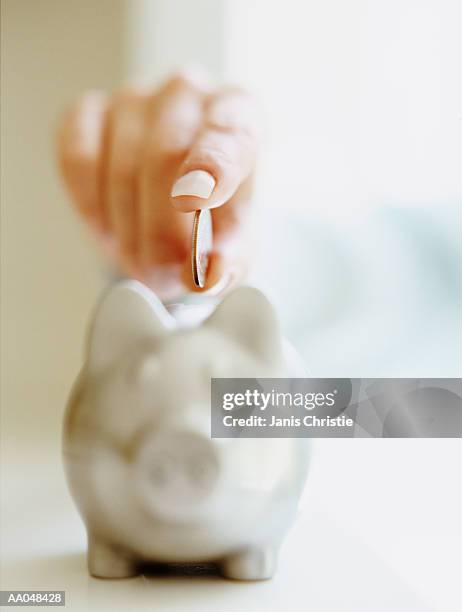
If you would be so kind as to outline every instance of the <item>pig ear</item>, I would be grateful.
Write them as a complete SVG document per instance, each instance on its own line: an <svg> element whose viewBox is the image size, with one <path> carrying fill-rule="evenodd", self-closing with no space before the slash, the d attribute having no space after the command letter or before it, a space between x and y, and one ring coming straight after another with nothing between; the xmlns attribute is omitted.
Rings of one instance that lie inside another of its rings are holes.
<svg viewBox="0 0 462 612"><path fill-rule="evenodd" d="M144 285L136 281L122 281L109 289L98 306L90 330L88 348L88 367L94 371L102 369L120 357L126 352L144 341L157 338L162 336L175 327L174 320L154 293Z"/></svg>
<svg viewBox="0 0 462 612"><path fill-rule="evenodd" d="M280 358L282 354L282 343L279 325L274 309L262 292L255 288L249 287L241 287L236 289L226 297L222 301L204 325L217 328L243 346L248 348L265 361L270 362Z"/></svg>

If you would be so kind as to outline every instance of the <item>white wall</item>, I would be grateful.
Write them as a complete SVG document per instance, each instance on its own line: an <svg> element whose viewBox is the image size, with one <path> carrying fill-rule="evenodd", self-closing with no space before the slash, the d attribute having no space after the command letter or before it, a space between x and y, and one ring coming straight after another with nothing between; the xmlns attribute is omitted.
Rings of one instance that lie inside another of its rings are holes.
<svg viewBox="0 0 462 612"><path fill-rule="evenodd" d="M213 78L219 79L223 73L225 58L225 39L229 27L225 21L227 0L127 0L127 43L124 61L126 73L133 77L151 77L155 79L163 78L170 72L189 63L200 63L208 70Z"/></svg>
<svg viewBox="0 0 462 612"><path fill-rule="evenodd" d="M378 204L405 204L409 206L462 201L462 123L461 38L462 6L459 0L287 0L229 0L227 21L229 29L226 63L227 76L246 82L259 96L265 109L268 132L262 197L266 206L290 207L310 213L331 211L335 218Z"/></svg>
<svg viewBox="0 0 462 612"><path fill-rule="evenodd" d="M2 423L17 427L16 437L10 439L19 444L26 437L43 435L48 417L53 431L60 427L60 415L71 383L79 367L82 351L84 327L103 279L95 254L76 220L58 180L53 158L53 132L60 112L83 90L94 87L112 88L120 81L124 38L124 3L118 0L75 0L63 2L56 0L2 0L2 102L1 106L2 236L1 276L2 348Z"/></svg>

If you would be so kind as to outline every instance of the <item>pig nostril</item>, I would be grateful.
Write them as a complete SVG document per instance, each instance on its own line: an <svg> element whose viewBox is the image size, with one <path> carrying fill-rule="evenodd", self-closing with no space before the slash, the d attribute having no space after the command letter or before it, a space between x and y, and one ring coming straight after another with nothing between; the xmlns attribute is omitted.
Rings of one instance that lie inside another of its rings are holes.
<svg viewBox="0 0 462 612"><path fill-rule="evenodd" d="M198 484L206 485L208 483L212 480L216 471L217 467L213 461L209 457L203 456L195 456L191 461L188 467L188 471L191 478L193 480Z"/></svg>
<svg viewBox="0 0 462 612"><path fill-rule="evenodd" d="M167 432L161 435L152 436L140 447L137 463L137 487L143 503L147 504L150 511L167 516L184 513L186 519L190 506L204 505L215 489L219 479L220 463L218 454L212 444L198 434L187 432Z"/></svg>
<svg viewBox="0 0 462 612"><path fill-rule="evenodd" d="M162 457L158 457L155 462L151 467L150 472L150 477L153 484L158 487L162 487L166 486L171 478L172 474L174 470L174 465L172 459L167 456Z"/></svg>

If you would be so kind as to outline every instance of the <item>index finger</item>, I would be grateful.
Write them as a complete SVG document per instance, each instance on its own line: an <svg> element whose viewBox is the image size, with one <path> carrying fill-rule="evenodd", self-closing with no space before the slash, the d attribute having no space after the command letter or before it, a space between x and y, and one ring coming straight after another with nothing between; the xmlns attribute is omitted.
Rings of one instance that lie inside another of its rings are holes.
<svg viewBox="0 0 462 612"><path fill-rule="evenodd" d="M179 168L171 193L171 201L174 207L183 212L189 212L203 208L215 208L229 201L254 168L258 145L258 126L256 106L252 96L240 90L228 90L211 97L206 104L203 124L188 153Z"/></svg>

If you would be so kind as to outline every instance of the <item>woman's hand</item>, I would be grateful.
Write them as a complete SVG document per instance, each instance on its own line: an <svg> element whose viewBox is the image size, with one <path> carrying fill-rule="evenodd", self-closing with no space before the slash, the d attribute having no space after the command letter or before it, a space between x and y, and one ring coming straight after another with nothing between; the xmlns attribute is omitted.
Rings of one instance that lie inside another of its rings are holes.
<svg viewBox="0 0 462 612"><path fill-rule="evenodd" d="M94 233L112 263L121 274L137 278L150 286L165 300L194 289L191 271L191 236L193 211L202 208L213 208L214 247L208 270L206 290L219 283L238 280L243 277L248 257L248 241L245 235L246 220L252 193L252 180L257 148L257 123L254 102L248 94L236 89L213 90L207 82L193 73L180 73L170 79L156 91L140 86L127 87L110 97L99 91L87 92L64 117L59 130L58 157L61 173L77 210Z"/></svg>

